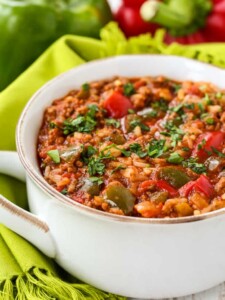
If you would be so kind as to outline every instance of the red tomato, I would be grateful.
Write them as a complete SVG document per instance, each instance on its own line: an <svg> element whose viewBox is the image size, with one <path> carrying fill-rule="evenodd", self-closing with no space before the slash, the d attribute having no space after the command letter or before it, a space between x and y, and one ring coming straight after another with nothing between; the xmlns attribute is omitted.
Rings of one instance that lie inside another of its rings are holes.
<svg viewBox="0 0 225 300"><path fill-rule="evenodd" d="M157 180L159 181L153 180L149 180L142 182L139 186L138 191L139 193L143 193L143 192L147 191L150 186L155 185L158 189L166 191L173 197L177 196L178 193L176 189L175 189L169 184L166 181L162 180Z"/></svg>
<svg viewBox="0 0 225 300"><path fill-rule="evenodd" d="M214 148L221 151L223 143L225 139L225 133L220 131L216 131L214 132L208 132L200 135L197 140L196 143L196 144L192 152L192 156L197 156L200 160L204 160L205 159L210 155L207 151L212 152Z"/></svg>
<svg viewBox="0 0 225 300"><path fill-rule="evenodd" d="M123 2L122 0L123 4L129 7L139 7L140 9L141 5L147 0L123 0Z"/></svg>
<svg viewBox="0 0 225 300"><path fill-rule="evenodd" d="M140 15L139 8L130 6L126 6L125 4L122 4L119 9L115 15L115 18L117 22L118 22L120 27L127 37L134 36L144 33L148 32L154 34L154 33L158 27L158 25L143 21Z"/></svg>
<svg viewBox="0 0 225 300"><path fill-rule="evenodd" d="M113 118L121 118L128 114L128 110L133 108L133 106L130 100L119 92L114 91L104 102L103 106L107 111L109 116Z"/></svg>
<svg viewBox="0 0 225 300"><path fill-rule="evenodd" d="M181 196L186 197L194 190L194 191L198 191L204 194L209 198L210 198L213 196L214 192L214 188L212 184L210 182L208 177L204 175L202 175L195 181L193 181L189 182L179 189L179 192Z"/></svg>
<svg viewBox="0 0 225 300"><path fill-rule="evenodd" d="M179 191L180 196L185 197L187 197L191 191L192 191L195 184L195 181L191 181L189 182L180 188Z"/></svg>

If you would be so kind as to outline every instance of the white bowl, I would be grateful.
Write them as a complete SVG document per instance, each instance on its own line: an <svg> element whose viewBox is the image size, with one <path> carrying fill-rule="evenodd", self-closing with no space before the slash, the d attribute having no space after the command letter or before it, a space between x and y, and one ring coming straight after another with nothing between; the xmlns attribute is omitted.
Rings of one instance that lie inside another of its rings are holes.
<svg viewBox="0 0 225 300"><path fill-rule="evenodd" d="M64 268L76 277L101 289L129 297L152 298L178 297L204 290L225 281L225 241L223 237L225 230L225 209L220 210L203 215L172 219L147 219L131 217L118 216L92 209L75 202L59 193L46 182L42 176L38 165L36 150L38 132L42 122L44 109L55 99L63 96L71 90L79 87L85 82L107 78L117 75L132 77L149 75L154 76L161 75L178 80L204 81L211 82L220 87L225 87L225 71L215 67L188 59L173 56L151 55L133 55L112 58L91 62L71 70L57 77L42 87L31 99L25 108L20 119L17 130L17 147L20 158L27 174L27 182L29 203L31 211L36 215L34 219L39 224L39 228L46 226L39 218L49 225L43 229L45 235L40 233L30 234L28 227L21 225L14 226L14 230L24 236L49 255L53 257Z"/></svg>

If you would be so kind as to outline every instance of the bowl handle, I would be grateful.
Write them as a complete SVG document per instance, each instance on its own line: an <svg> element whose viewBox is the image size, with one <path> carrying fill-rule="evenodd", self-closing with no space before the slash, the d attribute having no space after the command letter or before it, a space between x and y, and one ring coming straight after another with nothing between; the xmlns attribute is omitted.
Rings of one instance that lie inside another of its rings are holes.
<svg viewBox="0 0 225 300"><path fill-rule="evenodd" d="M35 215L17 206L0 194L0 222L30 242L43 252L43 253L52 258L54 258L56 254L56 248L48 226L47 224ZM25 172L20 161L18 156L16 152L8 151L0 151L0 173L12 176L18 179L25 181Z"/></svg>

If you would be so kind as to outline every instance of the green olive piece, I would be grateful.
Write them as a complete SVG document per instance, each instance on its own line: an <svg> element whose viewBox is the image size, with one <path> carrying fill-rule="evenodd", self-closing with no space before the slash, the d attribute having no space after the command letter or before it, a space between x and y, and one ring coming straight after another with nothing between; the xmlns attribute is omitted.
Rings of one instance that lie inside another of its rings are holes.
<svg viewBox="0 0 225 300"><path fill-rule="evenodd" d="M130 192L130 190L124 187L121 183L117 182L111 182L106 189L106 197L107 199L112 201L126 214L128 214L133 211L134 203L135 203L135 199L134 195Z"/></svg>
<svg viewBox="0 0 225 300"><path fill-rule="evenodd" d="M159 174L160 179L162 179L166 181L171 185L176 188L180 188L181 187L191 180L191 179L185 172L178 169L179 168L171 167L164 167L160 169Z"/></svg>
<svg viewBox="0 0 225 300"><path fill-rule="evenodd" d="M99 195L100 192L100 188L97 182L92 182L91 180L87 179L85 179L84 182L84 184L80 190L86 192L92 196L96 196Z"/></svg>

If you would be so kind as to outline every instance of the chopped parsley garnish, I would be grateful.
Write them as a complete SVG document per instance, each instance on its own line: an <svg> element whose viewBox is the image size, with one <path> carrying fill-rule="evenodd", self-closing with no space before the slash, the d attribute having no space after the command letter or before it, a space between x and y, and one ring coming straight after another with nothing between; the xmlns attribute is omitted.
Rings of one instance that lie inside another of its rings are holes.
<svg viewBox="0 0 225 300"><path fill-rule="evenodd" d="M88 83L84 83L82 86L82 90L85 91L89 91L90 89L90 85Z"/></svg>
<svg viewBox="0 0 225 300"><path fill-rule="evenodd" d="M173 121L168 121L165 125L165 129L169 130L167 131L169 132L161 132L162 135L166 136L171 137L172 142L171 145L173 147L175 147L177 144L182 138L184 134L184 133L181 129L174 125Z"/></svg>
<svg viewBox="0 0 225 300"><path fill-rule="evenodd" d="M97 174L102 175L104 174L105 168L105 164L103 163L101 158L99 157L94 157L90 159L88 165L88 173L92 176Z"/></svg>
<svg viewBox="0 0 225 300"><path fill-rule="evenodd" d="M134 127L138 126L142 129L141 130L145 131L149 131L150 129L148 126L141 122L141 120L137 119L133 120L130 122L131 129L132 128L136 128Z"/></svg>
<svg viewBox="0 0 225 300"><path fill-rule="evenodd" d="M47 152L48 156L51 157L52 160L56 163L60 163L60 157L59 152L56 148L56 150L51 150Z"/></svg>
<svg viewBox="0 0 225 300"><path fill-rule="evenodd" d="M50 129L53 129L57 127L57 126L54 122L50 122L49 125Z"/></svg>
<svg viewBox="0 0 225 300"><path fill-rule="evenodd" d="M205 109L203 104L202 103L198 103L198 107L201 113L201 114L205 112Z"/></svg>
<svg viewBox="0 0 225 300"><path fill-rule="evenodd" d="M201 99L205 101L207 105L211 105L213 103L208 94L206 93L204 96L204 97L205 98Z"/></svg>
<svg viewBox="0 0 225 300"><path fill-rule="evenodd" d="M125 167L121 165L117 166L114 170L112 170L111 174L113 174L118 171L126 168L127 167Z"/></svg>
<svg viewBox="0 0 225 300"><path fill-rule="evenodd" d="M182 162L183 166L189 168L196 173L199 174L205 173L207 169L205 165L201 163L198 163L196 158L190 158Z"/></svg>
<svg viewBox="0 0 225 300"><path fill-rule="evenodd" d="M81 159L86 163L88 163L90 157L94 155L97 151L97 149L92 146L89 146L84 149L83 150L81 154Z"/></svg>
<svg viewBox="0 0 225 300"><path fill-rule="evenodd" d="M165 143L167 141L163 140L153 140L148 144L147 149L147 153L150 157L155 158L160 157L166 150L167 152L167 146L166 148Z"/></svg>
<svg viewBox="0 0 225 300"><path fill-rule="evenodd" d="M112 118L110 119L106 119L106 124L109 125L116 127L114 128L119 128L121 124L120 123L118 120Z"/></svg>
<svg viewBox="0 0 225 300"><path fill-rule="evenodd" d="M168 102L166 100L162 99L159 100L154 102L153 102L151 106L153 106L151 107L157 110L160 110L164 112L167 112L168 108Z"/></svg>
<svg viewBox="0 0 225 300"><path fill-rule="evenodd" d="M84 132L88 133L92 132L95 128L97 124L97 123L95 119L95 115L96 113L99 109L97 105L92 105L88 106L89 109L86 115L78 115L76 119L68 119L64 121L63 126L63 134L66 135L70 134L74 132Z"/></svg>
<svg viewBox="0 0 225 300"><path fill-rule="evenodd" d="M144 158L147 154L147 152L142 150L142 148L140 144L136 143L132 144L130 146L130 151L136 154L141 158Z"/></svg>
<svg viewBox="0 0 225 300"><path fill-rule="evenodd" d="M215 147L211 147L213 152L215 153L220 157L225 158L225 154L221 152L217 149Z"/></svg>
<svg viewBox="0 0 225 300"><path fill-rule="evenodd" d="M223 95L221 92L217 92L215 96L216 96L217 99L221 99Z"/></svg>
<svg viewBox="0 0 225 300"><path fill-rule="evenodd" d="M174 83L173 86L174 92L176 93L181 89L182 85L180 84L178 84Z"/></svg>
<svg viewBox="0 0 225 300"><path fill-rule="evenodd" d="M215 122L216 121L212 118L207 118L205 121L207 125L213 125Z"/></svg>
<svg viewBox="0 0 225 300"><path fill-rule="evenodd" d="M133 95L136 91L135 90L134 85L131 83L126 83L125 85L124 83L123 89L124 95L129 96Z"/></svg>
<svg viewBox="0 0 225 300"><path fill-rule="evenodd" d="M175 152L173 153L171 153L169 158L166 160L170 163L175 164L180 164L184 159L179 153Z"/></svg>
<svg viewBox="0 0 225 300"><path fill-rule="evenodd" d="M128 109L128 113L131 114L135 114L135 110L132 109Z"/></svg>
<svg viewBox="0 0 225 300"><path fill-rule="evenodd" d="M98 157L91 157L88 162L88 173L92 176L99 174L97 175L103 175L105 171L105 167L106 167L103 161L107 159L111 159L115 158L111 156L110 152L109 152L105 154L103 149L103 151L101 151Z"/></svg>
<svg viewBox="0 0 225 300"><path fill-rule="evenodd" d="M66 195L68 194L68 190L67 189L63 189L61 192L61 194Z"/></svg>
<svg viewBox="0 0 225 300"><path fill-rule="evenodd" d="M89 177L89 179L92 183L96 183L96 184L100 185L104 182L102 178L100 177Z"/></svg>
<svg viewBox="0 0 225 300"><path fill-rule="evenodd" d="M193 110L195 106L193 105L195 104L191 103L187 104L189 103L183 104L182 103L178 105L169 109L170 111L175 112L179 115L181 116L181 115L185 114L184 108L185 109Z"/></svg>
<svg viewBox="0 0 225 300"><path fill-rule="evenodd" d="M201 139L203 140L198 144L198 150L202 149L205 144L206 144L206 140L205 139Z"/></svg>

